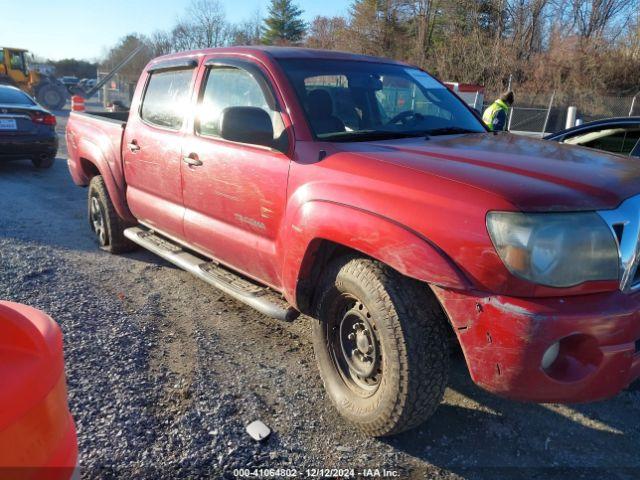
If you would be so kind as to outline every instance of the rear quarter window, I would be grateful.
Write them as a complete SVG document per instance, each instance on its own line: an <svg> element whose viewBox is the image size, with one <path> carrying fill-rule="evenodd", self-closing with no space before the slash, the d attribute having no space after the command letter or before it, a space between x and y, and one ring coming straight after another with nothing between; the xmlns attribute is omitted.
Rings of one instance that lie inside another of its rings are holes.
<svg viewBox="0 0 640 480"><path fill-rule="evenodd" d="M153 72L149 79L143 100L140 115L143 120L153 125L176 130L181 128L185 118L189 103L189 97L193 74L193 68L183 70L173 70Z"/></svg>

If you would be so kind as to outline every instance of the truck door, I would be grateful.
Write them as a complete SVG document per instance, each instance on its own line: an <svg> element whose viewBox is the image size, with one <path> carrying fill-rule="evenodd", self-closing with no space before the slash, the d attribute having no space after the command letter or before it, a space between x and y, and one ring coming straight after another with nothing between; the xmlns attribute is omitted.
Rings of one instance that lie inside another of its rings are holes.
<svg viewBox="0 0 640 480"><path fill-rule="evenodd" d="M184 238L182 225L184 210L182 192L181 169L183 126L189 105L192 86L195 79L196 66L195 62L187 61L182 63L157 64L148 72L145 87L138 105L133 105L122 141L125 176L127 184L127 202L132 213L144 224L161 232L180 239Z"/></svg>
<svg viewBox="0 0 640 480"><path fill-rule="evenodd" d="M288 137L271 85L262 71L254 64L246 61L211 59L203 65L193 128L185 139L182 169L185 211L184 230L189 243L220 261L254 278L276 287L280 285L280 274L276 257L276 242L285 206L290 158L282 152L287 151ZM248 106L263 108L271 117L274 130L274 148L228 141L219 136L219 116L223 109L234 106Z"/></svg>

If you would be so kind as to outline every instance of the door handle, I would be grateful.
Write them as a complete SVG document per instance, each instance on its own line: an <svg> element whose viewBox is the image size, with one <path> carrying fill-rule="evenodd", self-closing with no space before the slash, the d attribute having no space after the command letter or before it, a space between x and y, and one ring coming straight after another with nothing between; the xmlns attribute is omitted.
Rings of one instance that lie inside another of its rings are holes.
<svg viewBox="0 0 640 480"><path fill-rule="evenodd" d="M127 146L131 152L136 152L140 150L140 147L135 140L132 140L131 142L127 144Z"/></svg>
<svg viewBox="0 0 640 480"><path fill-rule="evenodd" d="M190 166L199 166L203 165L203 162L197 158L196 154L191 154L191 155L183 157L183 162Z"/></svg>

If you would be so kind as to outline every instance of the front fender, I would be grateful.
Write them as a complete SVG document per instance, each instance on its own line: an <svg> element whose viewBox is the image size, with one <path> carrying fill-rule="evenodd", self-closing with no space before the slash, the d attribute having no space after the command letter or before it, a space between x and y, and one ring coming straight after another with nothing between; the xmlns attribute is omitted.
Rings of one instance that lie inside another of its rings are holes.
<svg viewBox="0 0 640 480"><path fill-rule="evenodd" d="M309 255L319 239L333 242L360 252L390 266L402 274L415 279L447 288L466 289L469 285L467 280L449 257L435 245L417 233L389 219L370 212L345 205L321 200L313 200L305 203L301 206L288 224L289 231L282 237L287 239L281 247L284 253L283 278L284 293L289 301L295 301L299 278L304 278L311 266L313 255Z"/></svg>

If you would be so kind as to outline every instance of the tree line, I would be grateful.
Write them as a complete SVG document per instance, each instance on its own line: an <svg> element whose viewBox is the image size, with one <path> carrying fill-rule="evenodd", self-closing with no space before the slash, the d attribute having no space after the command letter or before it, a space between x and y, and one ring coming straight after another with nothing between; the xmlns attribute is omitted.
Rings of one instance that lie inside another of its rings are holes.
<svg viewBox="0 0 640 480"><path fill-rule="evenodd" d="M617 94L636 94L640 89L640 0L353 0L346 16L318 16L308 23L303 22L303 11L291 0L271 0L264 19L258 11L245 21L235 24L228 22L223 8L217 0L192 0L184 15L170 30L157 32L150 36L130 35L121 40L106 56L103 67L111 66L139 44L146 45L145 53L125 70L136 77L150 58L177 51L233 45L265 44L303 46L382 56L402 60L426 69L443 80L483 84L491 91L503 89L511 82L524 92L542 93L554 90L568 95Z"/></svg>

